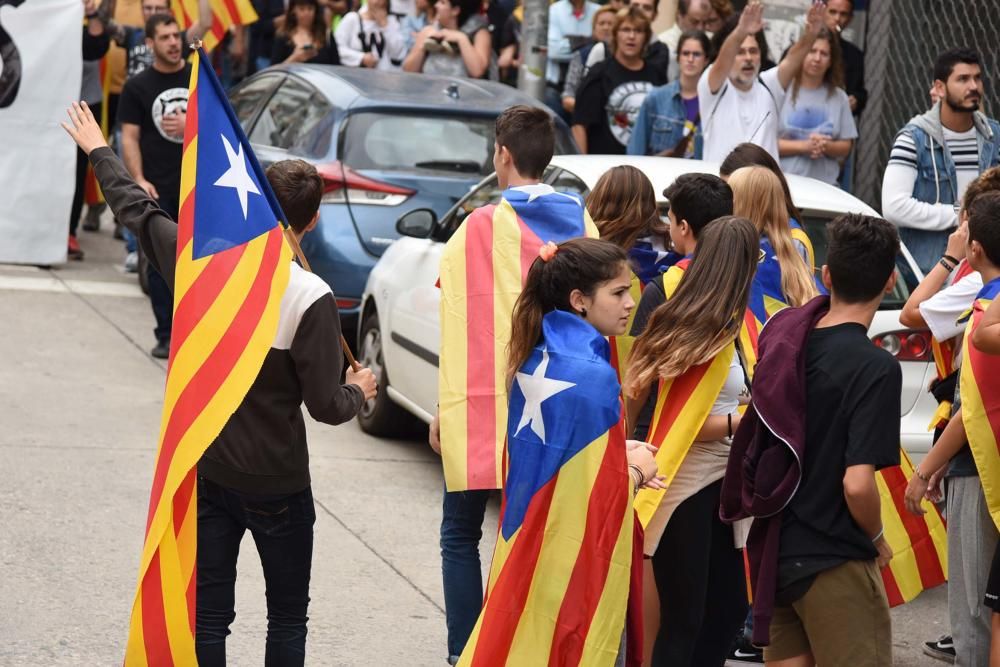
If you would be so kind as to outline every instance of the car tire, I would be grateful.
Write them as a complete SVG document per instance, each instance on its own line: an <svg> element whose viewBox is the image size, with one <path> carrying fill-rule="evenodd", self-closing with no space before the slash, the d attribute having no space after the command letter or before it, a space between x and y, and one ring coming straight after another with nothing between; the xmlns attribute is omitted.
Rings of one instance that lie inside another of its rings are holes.
<svg viewBox="0 0 1000 667"><path fill-rule="evenodd" d="M371 435L381 437L393 437L411 434L419 422L417 418L393 401L386 391L390 382L384 361L382 345L382 335L377 312L373 311L365 315L362 326L359 341L358 360L361 365L371 369L376 377L379 389L375 398L364 403L358 415L358 421L363 431Z"/></svg>

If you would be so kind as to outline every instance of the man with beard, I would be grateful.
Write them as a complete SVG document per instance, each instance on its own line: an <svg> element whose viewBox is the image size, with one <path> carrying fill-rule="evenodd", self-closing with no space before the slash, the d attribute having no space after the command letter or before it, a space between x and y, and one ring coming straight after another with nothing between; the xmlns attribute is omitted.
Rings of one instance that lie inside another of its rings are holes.
<svg viewBox="0 0 1000 667"><path fill-rule="evenodd" d="M125 164L136 181L173 220L178 217L181 161L191 67L183 60L181 34L176 20L168 14L155 14L146 21L146 43L153 55L153 65L129 79L124 86L119 104L119 119L122 131L122 151ZM157 343L150 353L156 358L168 358L172 319L172 295L162 277L150 266L147 273L151 303L156 321L155 335Z"/></svg>
<svg viewBox="0 0 1000 667"><path fill-rule="evenodd" d="M900 236L922 271L927 274L941 258L947 245L948 236L958 226L958 207L966 187L984 171L1000 162L1000 124L979 112L983 91L981 58L975 50L963 47L949 50L938 56L934 68L934 92L939 99L930 110L911 119L897 134L883 179L882 208L885 218L900 228Z"/></svg>
<svg viewBox="0 0 1000 667"><path fill-rule="evenodd" d="M777 139L781 106L784 102L786 89L797 75L823 25L824 5L815 1L807 14L803 34L777 66L761 74L761 65L767 54L767 46L763 36L763 4L755 0L747 5L737 20L733 18L713 37L718 48L716 60L705 70L698 84L700 115L704 137L703 154L705 160L721 163L738 144L746 142L757 144L779 160Z"/></svg>

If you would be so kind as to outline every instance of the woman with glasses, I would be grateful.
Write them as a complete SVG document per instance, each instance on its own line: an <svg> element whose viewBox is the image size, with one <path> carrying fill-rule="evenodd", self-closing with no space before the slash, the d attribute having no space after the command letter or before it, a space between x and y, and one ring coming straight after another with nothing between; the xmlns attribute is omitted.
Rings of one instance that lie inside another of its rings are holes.
<svg viewBox="0 0 1000 667"><path fill-rule="evenodd" d="M680 71L680 78L667 85L653 89L647 96L640 109L627 149L628 154L692 158L701 159L702 140L700 132L700 118L697 83L708 64L710 45L707 35L700 31L689 31L682 33L676 49Z"/></svg>
<svg viewBox="0 0 1000 667"><path fill-rule="evenodd" d="M618 11L611 35L612 57L595 65L586 76L577 94L572 129L574 137L582 152L594 154L625 154L635 120L646 96L653 87L666 83L665 72L643 59L652 34L649 20L644 12L633 6Z"/></svg>

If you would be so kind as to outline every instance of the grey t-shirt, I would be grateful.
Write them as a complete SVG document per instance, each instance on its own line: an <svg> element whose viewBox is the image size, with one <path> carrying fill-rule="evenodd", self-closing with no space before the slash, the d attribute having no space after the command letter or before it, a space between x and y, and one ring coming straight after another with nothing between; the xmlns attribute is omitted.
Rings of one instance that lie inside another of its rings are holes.
<svg viewBox="0 0 1000 667"><path fill-rule="evenodd" d="M797 96L793 96L791 87L787 92L780 116L780 139L806 140L813 133L827 134L834 139L856 139L858 134L846 92L836 87L831 92L826 86L815 89L799 88ZM815 160L803 155L780 157L781 169L788 173L816 178L830 184L836 184L841 167L835 158L822 157Z"/></svg>
<svg viewBox="0 0 1000 667"><path fill-rule="evenodd" d="M469 77L463 58L459 52L455 51L451 53L445 52L427 53L421 73L458 77ZM473 15L459 29L464 33L474 42L476 33L484 29L489 29L485 18L481 15Z"/></svg>

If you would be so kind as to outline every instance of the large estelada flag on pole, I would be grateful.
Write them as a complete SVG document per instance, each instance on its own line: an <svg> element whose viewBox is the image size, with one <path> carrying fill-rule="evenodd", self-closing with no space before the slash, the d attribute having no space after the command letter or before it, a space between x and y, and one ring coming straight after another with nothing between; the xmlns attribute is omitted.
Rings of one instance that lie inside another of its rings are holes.
<svg viewBox="0 0 1000 667"><path fill-rule="evenodd" d="M502 482L501 461L506 430L507 394L505 375L507 345L510 337L512 312L526 276L542 245L550 241L557 243L576 237L599 235L578 195L553 191L551 187L541 184L507 189L498 205L474 209L447 243L440 264L441 305L441 351L439 370L439 404L442 456L447 490L499 489Z"/></svg>
<svg viewBox="0 0 1000 667"><path fill-rule="evenodd" d="M639 620L627 613L630 597L638 600L640 556L634 552L634 521L618 382L609 361L609 345L596 329L576 316L556 309L543 317L542 340L516 374L510 392L510 410L507 424L509 465L501 522L483 610L458 663L463 666L584 665L596 667L615 665L628 619L633 637ZM630 646L630 665L641 661L640 644Z"/></svg>
<svg viewBox="0 0 1000 667"><path fill-rule="evenodd" d="M292 254L282 235L281 211L209 64L200 48L193 58L182 167L175 281L173 330L163 412L137 589L132 611L125 665L196 665L194 642L197 526L196 465L245 396L257 376L277 331L280 303L287 284Z"/></svg>
<svg viewBox="0 0 1000 667"><path fill-rule="evenodd" d="M256 21L258 17L253 7L251 0L210 0L209 5L212 15L212 24L205 32L203 37L205 51L211 51L222 40L230 27L234 25L248 25ZM181 28L186 29L199 18L201 0L171 0L171 9Z"/></svg>
<svg viewBox="0 0 1000 667"><path fill-rule="evenodd" d="M1000 452L997 435L1000 429L1000 357L981 352L971 342L971 335L979 325L987 309L1000 292L1000 277L985 284L978 294L970 314L966 330L960 378L961 411L967 437L981 479L988 510L996 525L1000 527Z"/></svg>

